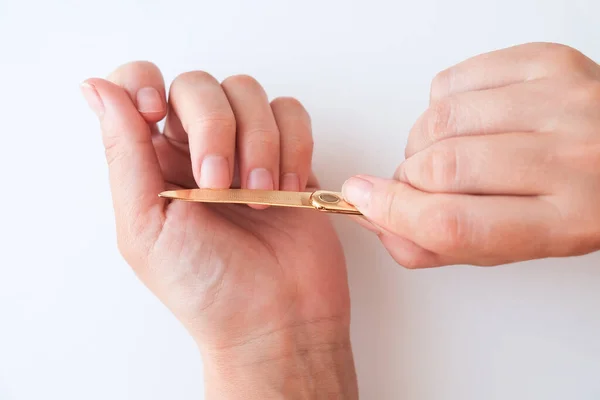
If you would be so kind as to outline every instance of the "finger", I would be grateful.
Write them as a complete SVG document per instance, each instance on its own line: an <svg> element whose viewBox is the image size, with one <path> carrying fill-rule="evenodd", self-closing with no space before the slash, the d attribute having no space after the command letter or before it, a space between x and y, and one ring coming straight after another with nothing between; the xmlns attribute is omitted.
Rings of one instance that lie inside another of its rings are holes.
<svg viewBox="0 0 600 400"><path fill-rule="evenodd" d="M350 215L349 213L348 218L349 218L361 226L369 231L378 235L382 233L382 229L381 228L365 218L364 216L360 215Z"/></svg>
<svg viewBox="0 0 600 400"><path fill-rule="evenodd" d="M281 190L297 191L301 191L305 189L311 169L311 165L313 152L313 142L310 117L303 106L294 98L276 98L271 103L272 111L280 133L280 174Z"/></svg>
<svg viewBox="0 0 600 400"><path fill-rule="evenodd" d="M183 130L187 134L192 168L197 185L202 188L226 188L230 187L233 175L235 147L235 118L228 101L219 83L210 75L204 72L198 71L183 74L174 80L170 90L170 105L178 120L170 119L171 123L179 121ZM181 134L174 125L165 126L165 135L169 138L174 138L177 142L182 143Z"/></svg>
<svg viewBox="0 0 600 400"><path fill-rule="evenodd" d="M557 148L561 147L557 137L532 133L508 133L499 135L459 137L438 142L406 159L397 169L393 177L417 189L428 192L500 195L541 195L555 193L557 186L563 184L566 178L563 170L558 163Z"/></svg>
<svg viewBox="0 0 600 400"><path fill-rule="evenodd" d="M148 235L150 239L158 234L163 213L164 200L157 196L164 188L164 183L153 145L149 127L136 108L126 91L112 83L101 79L89 79L82 86L82 90L88 102L100 118L103 139L109 171L111 189L116 217L116 221L121 240L127 241ZM139 242L149 244L148 241L140 240Z"/></svg>
<svg viewBox="0 0 600 400"><path fill-rule="evenodd" d="M570 132L586 134L590 131L589 119L600 120L597 108L590 100L594 94L588 83L577 83L571 80L556 80L551 84L546 81L535 81L493 89L455 94L433 103L421 116L411 129L405 153L408 158L434 143L451 137L514 132Z"/></svg>
<svg viewBox="0 0 600 400"><path fill-rule="evenodd" d="M171 184L178 186L180 188L185 188L189 189L197 187L193 173L189 152L182 150L171 141L164 135L156 135L152 137L155 149L165 182Z"/></svg>
<svg viewBox="0 0 600 400"><path fill-rule="evenodd" d="M167 105L167 115L165 121L163 132L164 136L176 147L181 150L189 154L190 153L188 135L183 126L181 121L174 110L172 105L170 101Z"/></svg>
<svg viewBox="0 0 600 400"><path fill-rule="evenodd" d="M456 264L439 255L427 250L408 240L398 236L387 233L379 236L380 240L392 258L400 265L408 269L423 269Z"/></svg>
<svg viewBox="0 0 600 400"><path fill-rule="evenodd" d="M561 226L555 207L536 197L478 196L424 193L398 181L361 176L352 178L345 183L343 190L345 198L359 209L366 218L388 231L413 242L423 248L441 256L461 261L466 264L486 265L553 256L560 251L561 233L551 227Z"/></svg>
<svg viewBox="0 0 600 400"><path fill-rule="evenodd" d="M143 117L148 123L153 124L163 119L166 114L166 99L164 79L158 67L152 63L143 61L138 61L126 64L119 67L109 75L108 80L125 89L131 98L133 103Z"/></svg>
<svg viewBox="0 0 600 400"><path fill-rule="evenodd" d="M122 65L109 75L109 80L125 89L140 113L149 124L154 133L153 142L164 179L168 184L174 184L179 187L190 188L195 185L188 153L182 151L167 140L164 135L158 135L158 130L155 123L164 118L166 113L166 100L164 79L161 72L157 66L149 62L138 61Z"/></svg>
<svg viewBox="0 0 600 400"><path fill-rule="evenodd" d="M497 50L470 58L439 73L434 79L431 86L430 99L434 102L450 95L463 92L495 88L516 83L551 77L563 77L567 75L573 76L577 75L598 76L596 64L580 52L570 47L553 43L529 43Z"/></svg>
<svg viewBox="0 0 600 400"><path fill-rule="evenodd" d="M408 240L388 232L362 216L355 216L351 215L348 217L364 228L376 234L382 243L387 248L388 252L397 263L409 269L414 269L429 268L439 266L443 264L440 256L422 248L414 243Z"/></svg>
<svg viewBox="0 0 600 400"><path fill-rule="evenodd" d="M280 135L270 106L265 92L258 82L251 77L240 75L227 78L222 85L235 115L237 127L237 149L238 153L241 183L242 188L270 190L277 190L279 186L280 142Z"/></svg>

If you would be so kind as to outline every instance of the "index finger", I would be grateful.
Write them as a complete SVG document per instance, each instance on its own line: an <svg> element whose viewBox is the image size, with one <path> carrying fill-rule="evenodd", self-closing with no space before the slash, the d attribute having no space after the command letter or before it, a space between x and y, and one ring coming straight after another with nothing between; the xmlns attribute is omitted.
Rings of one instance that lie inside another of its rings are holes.
<svg viewBox="0 0 600 400"><path fill-rule="evenodd" d="M431 85L430 102L434 102L453 94L471 91L496 88L516 83L556 76L572 75L577 73L598 75L596 64L580 52L570 47L554 43L529 43L496 50L469 58L437 74Z"/></svg>

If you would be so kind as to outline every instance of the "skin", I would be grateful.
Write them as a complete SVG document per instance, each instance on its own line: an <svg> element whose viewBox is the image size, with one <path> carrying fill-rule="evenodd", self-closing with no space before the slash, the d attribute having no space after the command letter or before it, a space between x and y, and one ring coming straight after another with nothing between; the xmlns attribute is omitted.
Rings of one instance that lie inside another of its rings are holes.
<svg viewBox="0 0 600 400"><path fill-rule="evenodd" d="M311 174L312 138L309 116L300 103L293 98L281 98L268 102L266 93L257 81L247 76L232 76L221 83L203 71L183 73L172 83L167 104L163 79L158 68L151 63L135 62L120 67L107 79L89 79L81 86L84 96L99 118L108 166L116 220L119 250L141 280L174 314L196 340L204 361L206 398L318 398L327 392L329 398L357 398L357 385L349 336L350 306L344 255L336 234L327 216L316 212L275 208L258 210L247 206L228 206L168 201L157 196L160 191L176 188L240 186L244 188L298 190L319 185ZM155 123L166 116L165 131L160 133ZM208 165L201 162L212 156Z"/></svg>
<svg viewBox="0 0 600 400"><path fill-rule="evenodd" d="M600 66L579 52L567 46L547 43L531 43L476 56L438 74L432 82L429 107L416 122L410 133L404 161L399 165L392 179L364 176L352 177L343 186L344 197L363 212L369 224L361 223L378 234L382 243L398 263L409 268L423 268L459 264L490 266L534 259L583 255L600 249L600 102Z"/></svg>
<svg viewBox="0 0 600 400"><path fill-rule="evenodd" d="M240 206L215 206L167 201L156 196L165 189L198 187L302 190L319 185L311 172L312 140L309 115L298 101L286 97L269 102L260 84L248 76L233 76L220 83L203 71L183 73L172 83L167 104L163 79L156 65L138 61L118 68L108 79L88 79L82 86L83 94L100 121L110 177L120 251L146 286L175 314L197 342L204 361L207 398L357 398L358 392L349 336L350 306L343 250L326 215L309 211ZM532 259L587 254L600 248L600 66L579 52L562 44L532 43L476 56L442 72L432 82L430 105L411 130L404 158L391 179L360 175L349 179L342 189L347 200L356 205L366 218L355 218L364 227L376 233L397 263L412 269L458 264L489 266ZM161 133L155 124L166 116L165 129Z"/></svg>

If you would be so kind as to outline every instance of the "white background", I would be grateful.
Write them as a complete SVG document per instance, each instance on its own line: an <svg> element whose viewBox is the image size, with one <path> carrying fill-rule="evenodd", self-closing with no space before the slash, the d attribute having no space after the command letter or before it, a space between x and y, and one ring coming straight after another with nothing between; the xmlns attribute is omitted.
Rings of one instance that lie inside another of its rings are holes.
<svg viewBox="0 0 600 400"><path fill-rule="evenodd" d="M0 0L0 115L2 119L0 158L2 220L0 224L0 399L200 399L203 395L201 360L191 339L164 307L140 284L118 254L102 147L96 121L79 94L79 82L90 76L105 76L120 64L143 58L159 64L169 82L180 72L203 68L221 79L240 72L256 76L271 96L292 95L303 101L313 117L316 140L316 169L325 185L335 190L350 175L361 172L389 176L402 158L408 130L427 104L430 80L438 71L475 54L530 41L553 41L569 44L600 61L600 3L595 0L483 0L363 1L157 1L109 0L93 2ZM352 332L361 394L364 399L600 399L600 253L574 259L546 260L488 269L461 267L412 272L395 265L373 237L342 217L335 219L347 251L353 304Z"/></svg>

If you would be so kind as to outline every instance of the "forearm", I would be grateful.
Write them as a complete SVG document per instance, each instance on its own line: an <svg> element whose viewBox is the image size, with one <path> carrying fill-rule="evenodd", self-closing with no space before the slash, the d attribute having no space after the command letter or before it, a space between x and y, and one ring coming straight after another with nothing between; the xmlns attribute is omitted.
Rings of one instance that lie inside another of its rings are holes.
<svg viewBox="0 0 600 400"><path fill-rule="evenodd" d="M207 399L322 399L358 399L357 383L349 334L346 329L337 329L311 324L305 326L286 329L252 338L242 344L230 348L203 352L205 377L205 384Z"/></svg>

